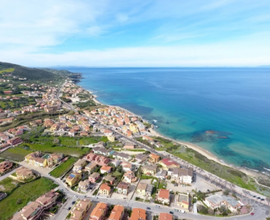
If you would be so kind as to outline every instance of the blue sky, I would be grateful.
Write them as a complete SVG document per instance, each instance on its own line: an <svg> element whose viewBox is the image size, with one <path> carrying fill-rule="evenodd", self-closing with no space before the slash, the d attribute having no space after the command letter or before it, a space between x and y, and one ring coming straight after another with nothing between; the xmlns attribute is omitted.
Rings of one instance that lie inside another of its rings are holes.
<svg viewBox="0 0 270 220"><path fill-rule="evenodd" d="M76 65L81 66L159 66L251 66L270 65L270 0L252 0L158 0L154 1L142 0L134 0L130 1L122 0L50 0L42 1L26 0L22 1L16 0L5 1L1 0L0 15L0 60L30 66Z"/></svg>

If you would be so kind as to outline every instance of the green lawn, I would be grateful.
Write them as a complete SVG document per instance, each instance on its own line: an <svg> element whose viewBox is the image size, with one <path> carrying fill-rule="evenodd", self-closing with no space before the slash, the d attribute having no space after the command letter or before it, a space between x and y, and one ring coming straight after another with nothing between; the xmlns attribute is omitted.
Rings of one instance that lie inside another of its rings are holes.
<svg viewBox="0 0 270 220"><path fill-rule="evenodd" d="M12 192L12 190L13 190L19 186L19 182L16 181L9 177L6 178L1 181L0 182L0 191L8 193Z"/></svg>
<svg viewBox="0 0 270 220"><path fill-rule="evenodd" d="M88 153L89 152L89 148L85 148L81 146L99 142L100 141L107 141L107 137L61 137L45 136L41 136L33 135L32 137L28 138L28 143L23 144L21 145L27 146L31 149L34 150L52 153L61 153L72 156L76 157L80 157Z"/></svg>
<svg viewBox="0 0 270 220"><path fill-rule="evenodd" d="M51 153L63 153L63 154L72 156L76 157L80 157L89 152L89 148L73 147L68 147L62 146L64 147L58 146L53 145L55 144L49 143L44 143L46 144L38 143L36 143L32 144L23 144L31 149L37 151L39 151Z"/></svg>
<svg viewBox="0 0 270 220"><path fill-rule="evenodd" d="M52 182L51 180L45 178L41 178L37 180L23 185L13 191L10 195L1 201L0 202L0 212L1 220L7 220L11 218L15 213L23 208L29 201L33 201L43 194L56 187L57 185Z"/></svg>
<svg viewBox="0 0 270 220"><path fill-rule="evenodd" d="M25 148L17 147L13 147L15 148L10 148L2 153L1 152L0 157L17 161L23 161L25 156L30 153L34 151L23 149Z"/></svg>
<svg viewBox="0 0 270 220"><path fill-rule="evenodd" d="M107 137L102 137L96 136L94 137L59 137L60 143L61 144L67 146L76 146L87 145L99 142L101 141L106 142L108 141Z"/></svg>
<svg viewBox="0 0 270 220"><path fill-rule="evenodd" d="M57 178L63 175L66 171L70 169L73 164L77 161L77 158L74 158L72 157L70 158L66 161L57 167L52 171L51 170L50 175L52 175L52 176Z"/></svg>

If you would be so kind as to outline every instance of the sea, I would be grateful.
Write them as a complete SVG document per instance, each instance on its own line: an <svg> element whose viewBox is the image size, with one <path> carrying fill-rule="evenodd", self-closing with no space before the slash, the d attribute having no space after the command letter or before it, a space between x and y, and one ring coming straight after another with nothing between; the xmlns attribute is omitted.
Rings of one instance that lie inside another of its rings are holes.
<svg viewBox="0 0 270 220"><path fill-rule="evenodd" d="M79 85L97 95L97 100L105 104L119 106L141 116L150 122L156 121L156 130L163 135L178 140L191 142L209 151L228 164L266 172L270 169L270 68L144 68L101 68L67 67L65 69L73 72L82 73L83 78Z"/></svg>

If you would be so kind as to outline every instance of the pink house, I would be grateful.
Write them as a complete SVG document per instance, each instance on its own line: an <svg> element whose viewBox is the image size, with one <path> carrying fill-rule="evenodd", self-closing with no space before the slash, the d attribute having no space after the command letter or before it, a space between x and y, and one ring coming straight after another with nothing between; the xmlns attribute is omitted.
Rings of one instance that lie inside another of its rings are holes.
<svg viewBox="0 0 270 220"><path fill-rule="evenodd" d="M100 174L96 172L95 172L89 176L88 180L92 183L96 183L96 181L100 178Z"/></svg>
<svg viewBox="0 0 270 220"><path fill-rule="evenodd" d="M89 154L84 158L88 161L92 161L96 163L97 165L101 166L108 165L108 164L110 161L110 159L106 157L101 155L98 155L91 153Z"/></svg>

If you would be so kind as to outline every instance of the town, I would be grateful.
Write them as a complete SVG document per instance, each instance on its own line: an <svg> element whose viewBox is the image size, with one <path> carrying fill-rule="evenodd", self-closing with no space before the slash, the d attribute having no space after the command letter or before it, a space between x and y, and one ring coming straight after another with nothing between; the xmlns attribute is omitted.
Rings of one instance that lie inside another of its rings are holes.
<svg viewBox="0 0 270 220"><path fill-rule="evenodd" d="M210 219L214 216L233 217L240 219L261 219L261 216L269 215L269 198L252 191L247 190L220 178L196 166L185 161L165 149L167 145L178 149L176 145L161 137L156 136L153 131L154 126L142 118L120 107L103 105L97 102L93 94L74 83L71 78L66 78L56 85L44 85L36 83L27 83L27 78L17 78L9 69L1 73L0 83L3 83L5 89L1 91L0 103L0 206L10 203L10 208L0 210L1 219L21 220L26 219L32 220L37 219L104 220L102 219L117 220L125 219L136 220L157 219L161 220L184 219Z"/></svg>

